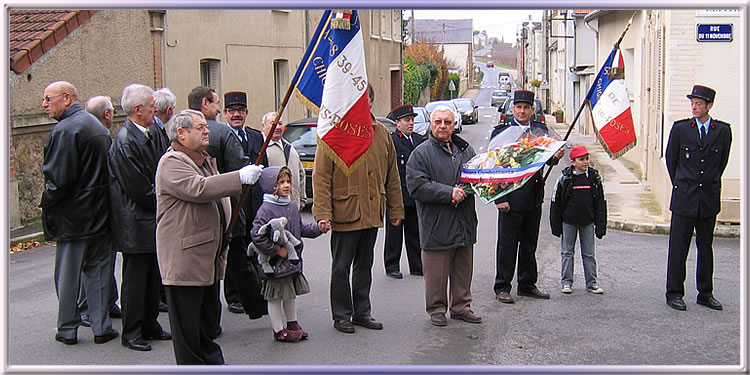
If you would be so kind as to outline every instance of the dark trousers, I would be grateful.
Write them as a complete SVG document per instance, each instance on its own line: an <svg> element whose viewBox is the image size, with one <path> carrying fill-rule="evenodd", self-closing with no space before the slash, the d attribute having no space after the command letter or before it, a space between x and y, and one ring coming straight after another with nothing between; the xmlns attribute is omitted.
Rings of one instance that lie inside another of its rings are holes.
<svg viewBox="0 0 750 375"><path fill-rule="evenodd" d="M159 290L161 282L156 253L136 254L123 253L122 274L122 284L121 288L122 296L122 341L145 336L157 336L162 332L162 328L158 322Z"/></svg>
<svg viewBox="0 0 750 375"><path fill-rule="evenodd" d="M684 283L686 276L686 263L694 228L695 230L695 241L697 249L696 282L698 293L698 298L703 299L712 297L713 263L713 251L712 247L713 235L716 219L716 215L705 218L697 218L684 216L673 213L671 217L667 273L666 294L666 300L682 298L684 294Z"/></svg>
<svg viewBox="0 0 750 375"><path fill-rule="evenodd" d="M498 212L498 239L496 249L496 276L493 290L496 294L500 292L510 292L511 284L516 266L516 261L518 257L518 289L522 291L530 291L534 289L537 281L537 265L535 255L537 245L541 215L541 207L529 211L517 212L511 211L507 213Z"/></svg>
<svg viewBox="0 0 750 375"><path fill-rule="evenodd" d="M417 213L415 206L404 206L405 214L405 218L399 226L394 226L387 220L385 237L384 256L384 264L386 272L400 271L400 261L402 250L402 245L405 233L406 252L410 273L422 272L421 251L419 243L419 229ZM388 209L386 213L386 218L390 217Z"/></svg>
<svg viewBox="0 0 750 375"><path fill-rule="evenodd" d="M225 284L225 297L228 303L231 303L226 293L226 289L228 285L234 285L238 300L242 305L245 311L251 318L256 319L267 313L267 304L260 292L261 284L255 267L251 260L247 255L246 249L247 247L246 237L232 238L228 251Z"/></svg>
<svg viewBox="0 0 750 375"><path fill-rule="evenodd" d="M330 294L331 306L333 320L348 320L352 318L365 318L370 317L371 308L370 297L370 292L372 281L371 271L374 257L374 246L377 235L377 228L369 228L360 230L344 232L332 231L331 239L332 264ZM351 270L351 286L349 284Z"/></svg>
<svg viewBox="0 0 750 375"><path fill-rule="evenodd" d="M240 302L240 298L237 294L237 288L234 287L234 281L230 275L229 277L229 262L227 259L227 272L224 278L224 300L230 305L234 303Z"/></svg>
<svg viewBox="0 0 750 375"><path fill-rule="evenodd" d="M168 313L176 362L179 365L219 365L224 364L224 360L220 345L212 340L218 327L220 319L221 305L219 298L219 287L218 282L209 286L177 286L169 285L165 286L169 309Z"/></svg>

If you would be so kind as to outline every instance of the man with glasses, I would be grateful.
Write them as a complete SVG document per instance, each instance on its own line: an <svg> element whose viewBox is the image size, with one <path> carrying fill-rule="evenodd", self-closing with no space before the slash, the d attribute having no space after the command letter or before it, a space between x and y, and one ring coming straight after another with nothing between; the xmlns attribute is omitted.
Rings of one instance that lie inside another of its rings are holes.
<svg viewBox="0 0 750 375"><path fill-rule="evenodd" d="M219 174L215 159L204 151L209 145L209 131L202 113L194 110L183 110L166 124L166 130L172 146L160 159L156 174L157 214L157 250L160 270L167 294L170 328L174 334L173 345L177 365L220 365L225 363L220 346L214 341L220 323L221 313L221 303L219 297L219 280L224 278L227 255L223 237L231 216L231 208L228 196L239 194L243 184L255 184L261 173L261 167L253 165L244 166L238 171Z"/></svg>
<svg viewBox="0 0 750 375"><path fill-rule="evenodd" d="M277 125L272 134L269 134L273 123L278 116L278 112L267 112L262 118L261 124L264 137L271 137L265 155L268 160L268 166L285 166L289 168L292 175L295 180L292 184L292 190L291 197L292 201L296 203L300 212L305 206L307 198L306 193L306 174L298 153L291 143L282 138L285 129L283 120L279 119Z"/></svg>
<svg viewBox="0 0 750 375"><path fill-rule="evenodd" d="M153 90L149 87L138 84L130 84L122 90L121 104L127 118L115 138L109 152L110 184L110 197L112 204L113 235L115 248L122 253L122 345L137 351L151 351L149 340L171 340L171 334L163 330L158 322L159 292L161 283L156 253L156 196L154 187L157 163L167 148L168 141L154 124L154 107Z"/></svg>
<svg viewBox="0 0 750 375"><path fill-rule="evenodd" d="M58 81L48 85L43 92L42 106L51 118L58 121L50 133L44 145L44 158L42 169L44 180L41 202L43 226L46 240L57 241L54 276L58 302L57 330L55 340L71 346L77 343L77 330L81 322L77 301L81 279L87 291L91 326L96 344L106 343L120 335L113 327L108 312L110 292L112 261L110 238L110 222L109 179L107 163L107 153L111 143L110 134L97 120L94 116L84 110L78 102L77 90L70 82Z"/></svg>
<svg viewBox="0 0 750 375"><path fill-rule="evenodd" d="M233 230L233 234L228 253L227 266L227 275L225 283L225 297L230 312L239 314L246 313L250 319L257 319L267 313L267 304L260 292L260 279L257 274L254 259L247 258L246 251L249 240L249 231L256 212L262 200L262 189L257 185L252 185L243 206L242 213L245 217L246 231L241 233ZM255 163L264 139L256 129L251 133L245 131L245 122L248 114L246 93L237 91L224 94L224 116L228 126L223 127L217 132L224 132L228 128L231 135L239 141L243 153L248 159L248 163ZM220 144L224 138L217 137L209 140L209 148L212 144ZM239 203L238 196L232 199L233 208ZM260 164L267 165L265 157Z"/></svg>

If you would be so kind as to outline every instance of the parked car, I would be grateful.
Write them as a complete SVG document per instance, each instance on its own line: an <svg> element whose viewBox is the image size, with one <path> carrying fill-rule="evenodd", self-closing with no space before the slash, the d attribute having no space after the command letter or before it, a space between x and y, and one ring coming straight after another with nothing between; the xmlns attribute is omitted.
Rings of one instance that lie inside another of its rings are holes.
<svg viewBox="0 0 750 375"><path fill-rule="evenodd" d="M395 121L394 121L389 118L385 117L376 116L376 120L382 124L387 128L389 133L394 133L392 132L396 130L396 126Z"/></svg>
<svg viewBox="0 0 750 375"><path fill-rule="evenodd" d="M294 146L300 157L306 176L306 194L309 200L313 198L312 185L312 172L317 146L317 125L318 117L311 117L294 121L287 124L282 137ZM385 117L376 117L376 120L385 125L389 132L393 132L396 129L395 122Z"/></svg>
<svg viewBox="0 0 750 375"><path fill-rule="evenodd" d="M312 190L312 171L317 145L317 125L318 117L310 117L304 119L293 121L287 124L282 137L294 146L300 157L306 176L306 194L309 199L313 197Z"/></svg>
<svg viewBox="0 0 750 375"><path fill-rule="evenodd" d="M494 67L494 62L492 61L488 61L486 65L488 67Z"/></svg>
<svg viewBox="0 0 750 375"><path fill-rule="evenodd" d="M491 106L496 107L502 107L505 101L509 98L509 94L508 91L504 90L500 89L502 90L494 90L491 96Z"/></svg>
<svg viewBox="0 0 750 375"><path fill-rule="evenodd" d="M425 105L425 108L431 116L433 111L437 106L442 105L447 106L453 110L454 114L455 123L454 128L454 133L460 133L462 130L462 117L457 107L452 101L448 100L442 100L440 101L436 101L430 102Z"/></svg>
<svg viewBox="0 0 750 375"><path fill-rule="evenodd" d="M498 107L498 112L500 112L500 119L498 123L507 123L513 120L513 114L512 109L514 100L512 98L508 98L502 107ZM532 116L532 120L540 122L545 123L544 113L543 113L541 101L535 98L534 110L534 114Z"/></svg>
<svg viewBox="0 0 750 375"><path fill-rule="evenodd" d="M413 107L413 111L418 115L414 119L414 125L413 132L426 137L430 129L430 115L427 110L423 107Z"/></svg>
<svg viewBox="0 0 750 375"><path fill-rule="evenodd" d="M457 98L452 100L458 109L461 115L463 123L469 123L476 124L478 121L478 107L471 98Z"/></svg>

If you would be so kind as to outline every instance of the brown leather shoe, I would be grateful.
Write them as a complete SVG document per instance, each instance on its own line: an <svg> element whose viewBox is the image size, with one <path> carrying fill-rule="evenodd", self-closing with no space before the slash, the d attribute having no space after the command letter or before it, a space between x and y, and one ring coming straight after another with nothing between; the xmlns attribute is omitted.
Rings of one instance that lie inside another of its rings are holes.
<svg viewBox="0 0 750 375"><path fill-rule="evenodd" d="M538 299L549 299L550 295L541 291L537 288L535 288L529 291L523 291L519 289L517 293L520 296L525 296Z"/></svg>
<svg viewBox="0 0 750 375"><path fill-rule="evenodd" d="M447 320L445 314L441 313L434 313L430 315L430 321L432 325L438 326L442 327L447 325Z"/></svg>
<svg viewBox="0 0 750 375"><path fill-rule="evenodd" d="M514 303L514 301L512 297L509 292L500 292L496 294L496 299L501 302L504 303Z"/></svg>
<svg viewBox="0 0 750 375"><path fill-rule="evenodd" d="M368 317L364 318L353 318L351 323L354 325L361 326L365 328L376 330L382 330L383 328L383 324L374 320L372 317Z"/></svg>
<svg viewBox="0 0 750 375"><path fill-rule="evenodd" d="M341 332L346 333L354 333L355 331L353 324L350 321L346 320L335 320L333 325L335 329Z"/></svg>
<svg viewBox="0 0 750 375"><path fill-rule="evenodd" d="M481 316L475 313L471 310L469 310L464 313L459 315L455 314L451 314L451 318L453 319L462 320L471 323L481 323L482 319Z"/></svg>

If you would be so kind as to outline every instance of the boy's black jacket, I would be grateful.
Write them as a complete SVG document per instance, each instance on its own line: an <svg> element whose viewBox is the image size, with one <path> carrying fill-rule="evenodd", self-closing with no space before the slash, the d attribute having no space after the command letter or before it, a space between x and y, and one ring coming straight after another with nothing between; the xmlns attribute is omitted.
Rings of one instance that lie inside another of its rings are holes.
<svg viewBox="0 0 750 375"><path fill-rule="evenodd" d="M550 209L550 222L552 234L558 238L562 233L563 213L570 197L572 193L572 176L573 167L569 166L562 170L562 174L558 179L552 197ZM589 178L592 184L592 189L594 201L594 217L595 233L597 237L601 239L606 233L607 213L607 207L600 175L596 169L589 167Z"/></svg>

